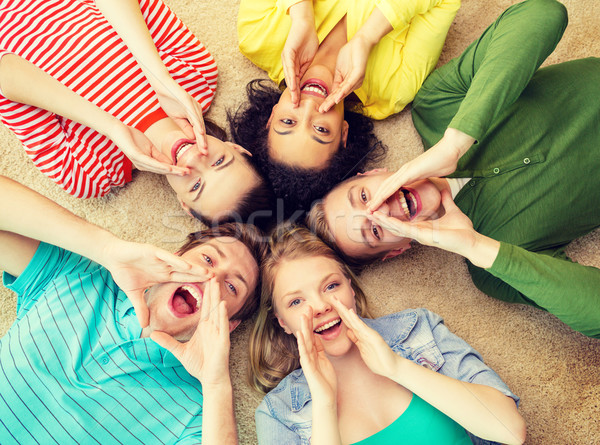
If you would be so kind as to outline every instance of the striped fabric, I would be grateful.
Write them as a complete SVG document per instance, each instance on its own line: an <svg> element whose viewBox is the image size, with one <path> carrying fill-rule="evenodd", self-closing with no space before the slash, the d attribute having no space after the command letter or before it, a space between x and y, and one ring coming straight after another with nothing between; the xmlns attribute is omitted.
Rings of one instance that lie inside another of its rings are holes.
<svg viewBox="0 0 600 445"><path fill-rule="evenodd" d="M93 0L0 0L0 54L13 53L31 62L82 96L127 124L143 130L164 116L153 91L129 50L97 9ZM82 198L104 196L113 186L121 186L131 180L131 163L110 140L89 128L41 109L10 101L0 95L0 116L4 124L14 132L37 167L72 195ZM213 57L200 42L161 0L141 0L139 5L162 59L173 77L207 110L213 98L217 80L217 68Z"/></svg>
<svg viewBox="0 0 600 445"><path fill-rule="evenodd" d="M87 259L42 242L28 268L17 278L4 274L4 284L18 294L17 320L0 342L0 444L127 444L201 443L202 393L200 383L188 374L173 356L149 339L140 339L141 329L129 300L115 284L107 270Z"/></svg>

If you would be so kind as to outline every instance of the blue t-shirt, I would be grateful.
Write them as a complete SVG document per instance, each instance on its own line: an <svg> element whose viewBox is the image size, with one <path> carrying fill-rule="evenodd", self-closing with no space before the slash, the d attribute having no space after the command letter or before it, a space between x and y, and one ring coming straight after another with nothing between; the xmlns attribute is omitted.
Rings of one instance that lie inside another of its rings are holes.
<svg viewBox="0 0 600 445"><path fill-rule="evenodd" d="M17 319L8 332L0 341L0 444L16 443L65 444L78 443L119 444L200 443L202 423L202 390L199 381L188 374L175 357L148 338L140 338L141 328L130 301L117 286L106 269L83 257L47 244L41 243L31 262L17 279L4 273L4 285L18 294Z"/></svg>

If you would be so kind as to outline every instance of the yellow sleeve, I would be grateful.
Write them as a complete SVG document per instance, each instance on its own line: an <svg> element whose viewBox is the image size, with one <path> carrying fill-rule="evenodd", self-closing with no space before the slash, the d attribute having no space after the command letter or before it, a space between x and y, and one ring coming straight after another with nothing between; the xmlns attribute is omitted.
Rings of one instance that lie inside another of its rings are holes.
<svg viewBox="0 0 600 445"><path fill-rule="evenodd" d="M303 1L312 1L310 0L276 0L276 7L280 9L286 11L286 13L289 13L289 8L294 5Z"/></svg>
<svg viewBox="0 0 600 445"><path fill-rule="evenodd" d="M424 14L445 1L443 0L376 0L376 6L383 14L390 23L394 29L400 29L406 27L412 20L416 16Z"/></svg>

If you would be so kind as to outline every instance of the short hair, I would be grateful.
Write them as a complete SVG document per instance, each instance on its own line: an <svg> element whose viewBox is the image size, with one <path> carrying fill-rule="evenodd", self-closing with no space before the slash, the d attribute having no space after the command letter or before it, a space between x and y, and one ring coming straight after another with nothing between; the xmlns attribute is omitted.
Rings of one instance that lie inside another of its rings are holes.
<svg viewBox="0 0 600 445"><path fill-rule="evenodd" d="M263 264L261 275L262 286L259 312L250 339L249 381L253 389L264 394L272 389L288 374L300 366L296 339L292 336L285 333L279 325L275 315L272 297L275 279L278 269L284 261L320 256L334 260L340 267L343 274L350 279L355 295L358 314L362 316L370 316L367 306L367 300L358 280L354 274L329 246L303 226L297 226L285 223L280 225L275 228L269 241L269 252Z"/></svg>
<svg viewBox="0 0 600 445"><path fill-rule="evenodd" d="M209 218L200 212L190 209L192 216L199 220L204 224L209 227L215 224L221 224L229 222L247 222L254 213L267 215L263 217L257 217L253 223L262 229L268 229L271 224L275 199L273 192L263 177L252 162L252 158L243 153L249 162L249 166L255 174L258 179L258 184L241 197L235 208L225 212L220 213L216 218ZM226 131L221 127L212 121L204 119L206 134L223 141L228 140Z"/></svg>
<svg viewBox="0 0 600 445"><path fill-rule="evenodd" d="M327 221L324 206L324 200L316 201L307 215L305 222L309 229L318 236L332 248L348 265L352 269L354 273L358 274L365 266L381 260L385 257L385 252L358 256L350 256L344 253L337 245L335 237Z"/></svg>
<svg viewBox="0 0 600 445"><path fill-rule="evenodd" d="M246 246L255 260L260 271L267 249L267 245L265 237L261 231L256 227L251 225L238 223L228 223L213 227L189 234L186 241L177 253L181 255L192 249L219 237L229 237L234 238ZM234 314L230 316L230 320L238 320L243 321L251 317L256 311L258 307L259 301L257 290L261 288L260 272L257 281L257 286L251 292L241 308Z"/></svg>
<svg viewBox="0 0 600 445"><path fill-rule="evenodd" d="M308 211L312 203L323 196L336 184L345 178L359 172L367 163L380 160L387 148L378 140L373 131L373 121L361 113L359 104L346 105L345 118L349 125L348 136L345 149L339 149L333 156L326 167L320 170L290 166L273 159L269 155L267 123L274 105L279 101L282 92L273 86L271 81L256 79L246 85L247 102L243 104L233 113L228 113L229 126L234 141L253 153L252 162L261 174L270 184L276 197L283 199L285 205L283 211L284 216L288 217L294 212L301 210Z"/></svg>

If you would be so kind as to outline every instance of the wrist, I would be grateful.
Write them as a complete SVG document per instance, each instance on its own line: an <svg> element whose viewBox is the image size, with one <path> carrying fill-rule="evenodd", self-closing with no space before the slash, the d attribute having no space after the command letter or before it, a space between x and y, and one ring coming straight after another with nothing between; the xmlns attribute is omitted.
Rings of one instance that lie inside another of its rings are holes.
<svg viewBox="0 0 600 445"><path fill-rule="evenodd" d="M472 137L465 133L459 130L452 128L448 127L444 134L444 138L455 151L456 152L457 160L458 161L462 155L466 153L476 140Z"/></svg>
<svg viewBox="0 0 600 445"><path fill-rule="evenodd" d="M490 268L493 264L498 254L500 247L500 242L474 231L475 235L472 245L467 255L463 255L475 266L485 269Z"/></svg>
<svg viewBox="0 0 600 445"><path fill-rule="evenodd" d="M292 21L292 24L297 23L309 23L314 27L314 11L312 1L308 0L304 0L289 6L288 13Z"/></svg>

